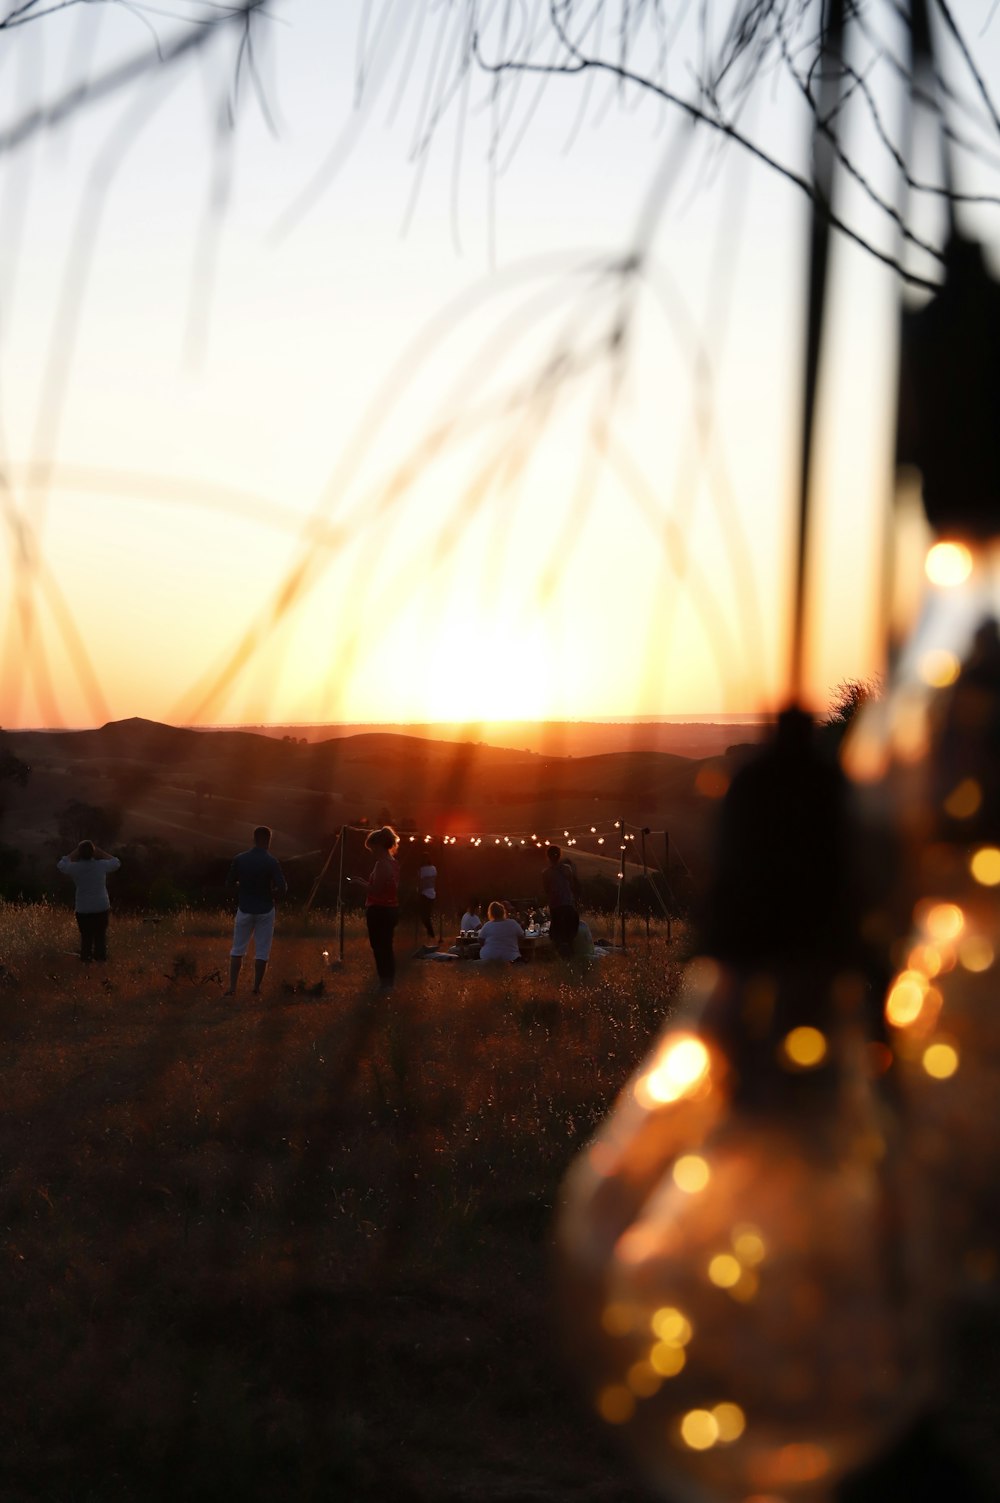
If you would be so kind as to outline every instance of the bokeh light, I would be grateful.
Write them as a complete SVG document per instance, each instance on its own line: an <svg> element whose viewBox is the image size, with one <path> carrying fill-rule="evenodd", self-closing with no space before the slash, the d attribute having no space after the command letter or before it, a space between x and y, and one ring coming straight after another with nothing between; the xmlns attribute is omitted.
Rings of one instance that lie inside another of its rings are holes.
<svg viewBox="0 0 1000 1503"><path fill-rule="evenodd" d="M953 588L963 583L972 572L973 558L969 548L963 544L951 541L938 541L930 548L925 559L925 573L930 582L942 588Z"/></svg>

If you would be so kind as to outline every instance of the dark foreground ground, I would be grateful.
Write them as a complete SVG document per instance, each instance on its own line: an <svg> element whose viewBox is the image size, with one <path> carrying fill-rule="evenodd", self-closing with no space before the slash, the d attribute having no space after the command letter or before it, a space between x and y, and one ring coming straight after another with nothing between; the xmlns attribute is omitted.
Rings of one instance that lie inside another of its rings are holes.
<svg viewBox="0 0 1000 1503"><path fill-rule="evenodd" d="M342 976L320 970L321 938L287 939L276 954L264 1000L224 1004L217 972L228 949L223 934L121 923L108 973L77 968L67 916L39 910L12 928L8 909L0 984L0 1229L4 1274L0 1343L0 1496L8 1503L116 1503L134 1499L355 1500L359 1503L636 1503L646 1495L575 1395L552 1332L551 1216L562 1174L670 1009L676 968L662 943L640 944L581 981L542 965L491 978L433 965L414 966L389 1004L360 1000L368 959L355 938ZM996 1310L984 1306L957 1331L950 1352L946 1410L878 1471L842 1489L844 1503L1000 1498Z"/></svg>

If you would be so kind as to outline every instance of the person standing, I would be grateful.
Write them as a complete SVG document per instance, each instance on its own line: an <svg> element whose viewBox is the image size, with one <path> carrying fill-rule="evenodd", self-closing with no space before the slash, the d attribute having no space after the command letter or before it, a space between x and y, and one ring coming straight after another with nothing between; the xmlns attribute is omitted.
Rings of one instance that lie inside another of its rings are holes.
<svg viewBox="0 0 1000 1503"><path fill-rule="evenodd" d="M418 870L418 905L419 915L428 936L432 941L435 937L435 932L433 920L433 912L436 899L436 886L437 868L428 860Z"/></svg>
<svg viewBox="0 0 1000 1503"><path fill-rule="evenodd" d="M366 838L365 846L377 859L368 879L354 879L367 888L365 913L370 945L373 953L379 982L382 990L390 990L395 980L395 958L393 948L393 937L398 918L398 894L400 869L396 854L398 847L398 836L391 826L386 825L371 832Z"/></svg>
<svg viewBox="0 0 1000 1503"><path fill-rule="evenodd" d="M552 943L559 953L568 959L572 957L574 941L580 921L577 904L579 888L574 868L568 860L563 859L560 847L551 844L547 848L548 865L543 871L542 880L550 917L549 937Z"/></svg>
<svg viewBox="0 0 1000 1503"><path fill-rule="evenodd" d="M275 918L275 897L287 892L287 884L278 861L269 851L272 832L268 826L257 826L253 833L253 846L235 857L228 873L226 887L238 890L238 905L234 923L233 941L230 958L229 985L223 995L229 997L235 994L243 959L253 937L255 961L253 995L259 995L271 951Z"/></svg>
<svg viewBox="0 0 1000 1503"><path fill-rule="evenodd" d="M74 851L57 862L57 869L72 879L75 885L75 916L80 935L80 960L88 964L93 959L103 963L107 960L107 933L110 909L110 900L107 892L106 876L120 869L120 860L94 845L91 840L80 840Z"/></svg>

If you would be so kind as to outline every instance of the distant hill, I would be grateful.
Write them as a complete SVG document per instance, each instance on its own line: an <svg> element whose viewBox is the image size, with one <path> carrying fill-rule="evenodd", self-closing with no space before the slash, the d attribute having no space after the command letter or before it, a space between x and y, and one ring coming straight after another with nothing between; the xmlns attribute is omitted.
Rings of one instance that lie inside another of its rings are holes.
<svg viewBox="0 0 1000 1503"><path fill-rule="evenodd" d="M548 756L580 757L627 751L657 751L698 759L722 754L731 744L758 741L770 723L759 717L735 718L716 721L677 722L652 720L633 722L511 722L486 726L451 724L404 724L392 726L367 723L335 725L280 725L252 727L256 733L278 739L287 738L316 742L368 734L386 734L435 741L483 743Z"/></svg>
<svg viewBox="0 0 1000 1503"><path fill-rule="evenodd" d="M284 860L314 853L341 824L392 822L423 834L536 832L540 838L561 839L564 828L594 824L608 831L616 818L669 833L688 862L699 860L706 838L720 782L699 780L705 761L674 751L628 745L627 727L585 727L626 741L616 750L587 755L493 746L480 741L438 739L381 728L311 740L244 729L197 730L130 718L94 730L11 732L6 744L33 769L26 787L6 787L0 842L15 849L27 865L48 869L66 838L74 802L110 816L118 844L163 842L175 850L221 856L247 846L252 825L263 821L274 827L274 850ZM719 745L745 740L746 726L701 727L716 732ZM643 737L668 729L675 744L684 744L684 726L642 726ZM614 867L619 860L611 843L593 859ZM572 745L588 744L582 732Z"/></svg>

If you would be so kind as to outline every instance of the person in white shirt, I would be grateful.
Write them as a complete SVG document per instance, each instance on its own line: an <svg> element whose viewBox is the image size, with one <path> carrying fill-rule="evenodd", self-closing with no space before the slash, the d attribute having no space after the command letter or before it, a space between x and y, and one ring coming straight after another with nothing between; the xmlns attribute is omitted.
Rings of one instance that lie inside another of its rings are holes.
<svg viewBox="0 0 1000 1503"><path fill-rule="evenodd" d="M420 918L430 939L434 939L433 909L436 898L436 881L437 873L436 866L428 862L420 867L418 873L418 906Z"/></svg>
<svg viewBox="0 0 1000 1503"><path fill-rule="evenodd" d="M90 963L92 959L101 962L107 961L107 930L109 921L110 901L106 886L106 876L120 869L119 859L98 848L89 840L82 840L72 852L57 863L57 869L73 880L76 889L75 912L81 943L80 958L83 963Z"/></svg>
<svg viewBox="0 0 1000 1503"><path fill-rule="evenodd" d="M484 923L478 912L478 903L471 899L468 906L461 918L460 925L460 931L478 932Z"/></svg>
<svg viewBox="0 0 1000 1503"><path fill-rule="evenodd" d="M506 917L503 903L495 901L488 906L488 920L479 931L481 946L478 961L500 961L511 963L521 960L518 940L524 937L524 932L518 920Z"/></svg>

